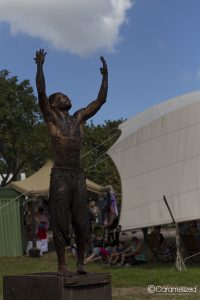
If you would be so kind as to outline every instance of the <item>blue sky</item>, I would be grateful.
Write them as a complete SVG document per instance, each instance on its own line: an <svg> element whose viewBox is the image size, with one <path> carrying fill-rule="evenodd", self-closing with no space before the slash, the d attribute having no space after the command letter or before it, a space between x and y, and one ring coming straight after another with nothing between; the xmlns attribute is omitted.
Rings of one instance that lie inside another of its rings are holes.
<svg viewBox="0 0 200 300"><path fill-rule="evenodd" d="M109 119L129 118L156 104L160 103L173 97L200 89L200 0L102 0L101 4L96 0L75 0L65 0L68 6L64 6L64 0L45 0L42 2L38 0L0 0L0 45L1 69L8 69L13 76L17 75L20 80L29 79L35 91L35 73L36 69L33 59L35 50L43 48L48 52L44 68L48 95L57 91L65 92L72 100L73 106L71 112L85 106L97 96L101 80L99 69L101 65L99 58L102 54L106 58L109 70L109 92L107 102L93 119L95 125ZM64 8L70 8L66 17ZM103 23L98 21L106 16ZM52 3L48 8L47 3ZM25 7L25 2L29 4ZM84 2L85 6L81 7Z"/></svg>

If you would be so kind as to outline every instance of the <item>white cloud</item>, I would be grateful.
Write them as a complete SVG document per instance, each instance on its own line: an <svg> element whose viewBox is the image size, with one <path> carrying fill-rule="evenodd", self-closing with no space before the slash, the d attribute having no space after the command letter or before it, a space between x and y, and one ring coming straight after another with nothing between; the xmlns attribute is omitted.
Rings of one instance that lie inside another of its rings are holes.
<svg viewBox="0 0 200 300"><path fill-rule="evenodd" d="M28 34L30 36L39 38L48 43L56 49L68 51L81 55L91 53L99 49L104 48L112 51L120 38L119 33L120 27L126 20L126 11L131 8L135 0L0 0L0 21L6 22L10 24L10 30L13 35L20 33Z"/></svg>

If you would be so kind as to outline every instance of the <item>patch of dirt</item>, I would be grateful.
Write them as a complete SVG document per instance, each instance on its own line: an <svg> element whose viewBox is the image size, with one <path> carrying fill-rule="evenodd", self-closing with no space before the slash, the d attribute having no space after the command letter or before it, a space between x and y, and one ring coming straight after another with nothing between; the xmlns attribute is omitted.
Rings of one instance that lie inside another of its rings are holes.
<svg viewBox="0 0 200 300"><path fill-rule="evenodd" d="M143 287L134 287L130 288L114 288L112 291L112 295L115 296L124 296L141 294L145 295L149 294L147 290L147 288Z"/></svg>

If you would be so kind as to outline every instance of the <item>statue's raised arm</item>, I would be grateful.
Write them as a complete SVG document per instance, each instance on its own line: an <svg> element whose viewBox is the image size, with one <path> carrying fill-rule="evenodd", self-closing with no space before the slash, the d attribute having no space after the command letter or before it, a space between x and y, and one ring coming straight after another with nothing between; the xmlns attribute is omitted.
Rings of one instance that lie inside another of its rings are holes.
<svg viewBox="0 0 200 300"><path fill-rule="evenodd" d="M96 100L92 101L87 107L79 111L81 115L81 119L84 121L88 120L90 118L96 114L97 112L106 101L108 89L108 70L106 62L103 56L101 56L100 59L102 63L102 68L100 68L100 69L102 76L102 80L99 92Z"/></svg>
<svg viewBox="0 0 200 300"><path fill-rule="evenodd" d="M108 88L108 70L106 62L103 56L100 57L103 67L101 68L100 69L102 76L102 82L97 99L98 100L103 103L107 102L106 101Z"/></svg>
<svg viewBox="0 0 200 300"><path fill-rule="evenodd" d="M45 117L47 111L49 107L49 104L48 99L46 95L46 87L44 74L43 70L43 66L45 59L46 54L48 54L43 50L45 49L41 49L37 51L36 52L36 56L34 59L36 63L37 67L36 78L36 85L38 94L39 104L39 105L44 117Z"/></svg>

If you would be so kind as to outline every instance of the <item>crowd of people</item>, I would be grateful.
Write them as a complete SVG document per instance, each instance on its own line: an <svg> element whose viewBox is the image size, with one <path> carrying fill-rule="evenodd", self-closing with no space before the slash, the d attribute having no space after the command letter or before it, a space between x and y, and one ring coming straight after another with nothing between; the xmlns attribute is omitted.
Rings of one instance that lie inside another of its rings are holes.
<svg viewBox="0 0 200 300"><path fill-rule="evenodd" d="M145 245L143 241L136 236L133 236L129 245L123 241L119 240L115 241L110 244L106 241L99 235L97 235L93 243L93 249L91 254L86 255L84 263L86 264L90 262L101 261L112 266L116 265L119 266L132 266L146 263L147 260L145 250Z"/></svg>
<svg viewBox="0 0 200 300"><path fill-rule="evenodd" d="M85 255L84 263L87 264L96 261L101 261L112 266L116 265L119 266L132 266L145 264L147 260L147 255L146 250L148 243L144 236L143 240L134 233L131 238L121 240L121 227L118 223L118 210L116 198L114 191L110 185L105 199L100 198L98 203L92 198L88 199L88 217L90 221L90 239L88 242L88 246ZM33 218L33 211L30 204L27 208L25 219L25 223L27 236L27 240L26 255L29 255L29 251L33 246L33 240L35 240L37 247L40 251L40 256L48 252L48 239L47 232L50 228L50 219L48 214L48 210L41 206L34 207L34 221ZM160 226L155 226L151 234L155 236L158 242L160 249L166 257L171 257L173 249L169 247L161 232ZM76 241L72 227L70 243L66 248L66 250L71 251L75 257L77 256Z"/></svg>
<svg viewBox="0 0 200 300"><path fill-rule="evenodd" d="M110 243L109 241L104 239L102 235L97 234L93 242L93 250L88 254L87 252L85 259L85 264L95 261L101 261L108 264L112 266L116 265L119 266L132 266L146 264L148 255L151 254L152 249L145 237L141 238L141 233L138 237L136 232L133 232L131 238L127 238L131 235L129 234L126 239L120 240L121 237L119 228L117 227L114 231L114 233L119 230L118 234L113 236L117 236L117 239L113 239ZM176 253L176 249L175 245L170 243L164 236L161 232L161 226L155 226L151 232L149 236L154 236L157 242L157 252L162 258L162 262L170 262L174 261Z"/></svg>

